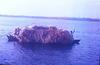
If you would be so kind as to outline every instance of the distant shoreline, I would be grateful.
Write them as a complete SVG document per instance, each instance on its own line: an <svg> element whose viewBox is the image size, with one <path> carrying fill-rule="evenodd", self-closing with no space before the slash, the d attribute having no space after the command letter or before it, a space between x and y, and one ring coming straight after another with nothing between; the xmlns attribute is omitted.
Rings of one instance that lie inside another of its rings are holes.
<svg viewBox="0 0 100 65"><path fill-rule="evenodd" d="M71 17L52 17L40 16L30 16L18 15L0 15L0 17L15 17L28 18L33 18L46 19L57 19L68 20L72 20L85 21L100 21L100 19L92 18L83 18Z"/></svg>

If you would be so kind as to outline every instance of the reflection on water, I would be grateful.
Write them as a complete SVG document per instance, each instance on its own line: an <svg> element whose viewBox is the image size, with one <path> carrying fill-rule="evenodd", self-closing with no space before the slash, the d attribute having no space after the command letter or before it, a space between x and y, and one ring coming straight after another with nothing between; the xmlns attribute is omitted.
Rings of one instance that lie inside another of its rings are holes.
<svg viewBox="0 0 100 65"><path fill-rule="evenodd" d="M45 65L99 65L100 47L100 29L100 22L96 22L80 21L76 21L60 20L44 19L33 19L17 18L8 18L0 17L0 64L18 65L40 65L38 64ZM30 45L23 45L25 46L15 43L17 42L7 42L7 39L5 35L9 33L11 30L17 26L26 26L28 25L36 25L53 26L58 26L56 27L70 30L74 30L75 29L76 31L74 35L75 38L81 39L80 44L78 45L74 45L71 47L58 48L53 47L53 48L48 46L46 47Z"/></svg>

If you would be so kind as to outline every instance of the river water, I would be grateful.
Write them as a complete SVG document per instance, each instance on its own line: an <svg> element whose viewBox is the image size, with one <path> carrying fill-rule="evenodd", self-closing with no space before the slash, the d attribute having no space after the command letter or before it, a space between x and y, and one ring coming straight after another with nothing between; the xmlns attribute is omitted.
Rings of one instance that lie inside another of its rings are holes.
<svg viewBox="0 0 100 65"><path fill-rule="evenodd" d="M100 63L100 22L92 21L79 21L67 20L63 20L45 19L38 19L26 18L22 18L0 17L0 64L9 65L99 65ZM47 48L41 47L36 47L31 45L23 46L14 42L8 42L7 39L6 35L10 33L14 28L20 26L20 27L24 26L28 26L26 25L31 25L48 26L55 26L59 28L66 29L70 31L75 29L74 38L77 39L81 39L80 44L76 44L69 48L53 48L45 47Z"/></svg>

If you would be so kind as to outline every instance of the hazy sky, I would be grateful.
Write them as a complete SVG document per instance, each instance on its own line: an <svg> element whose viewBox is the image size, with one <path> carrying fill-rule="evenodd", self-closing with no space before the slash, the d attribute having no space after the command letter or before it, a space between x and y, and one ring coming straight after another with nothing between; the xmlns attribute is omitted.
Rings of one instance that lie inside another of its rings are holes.
<svg viewBox="0 0 100 65"><path fill-rule="evenodd" d="M100 0L0 0L0 14L4 14L15 15L24 15L39 16L50 16L65 17L81 17L96 18L100 18Z"/></svg>

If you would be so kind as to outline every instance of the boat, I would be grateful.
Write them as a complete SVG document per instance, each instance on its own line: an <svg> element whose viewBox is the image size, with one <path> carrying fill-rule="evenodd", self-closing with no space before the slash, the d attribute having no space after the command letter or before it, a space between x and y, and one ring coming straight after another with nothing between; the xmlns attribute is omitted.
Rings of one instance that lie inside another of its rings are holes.
<svg viewBox="0 0 100 65"><path fill-rule="evenodd" d="M19 27L14 29L16 30L12 33L14 34L7 35L8 41L14 41L22 43L24 42L25 43L30 43L30 42L35 44L36 43L40 43L45 45L48 44L59 44L57 45L64 44L69 44L78 43L81 41L79 40L75 40L73 37L73 36L72 32L71 32L67 30L59 29L55 27L51 26L50 27L36 26L31 26L31 28L27 26L28 27L19 28Z"/></svg>

